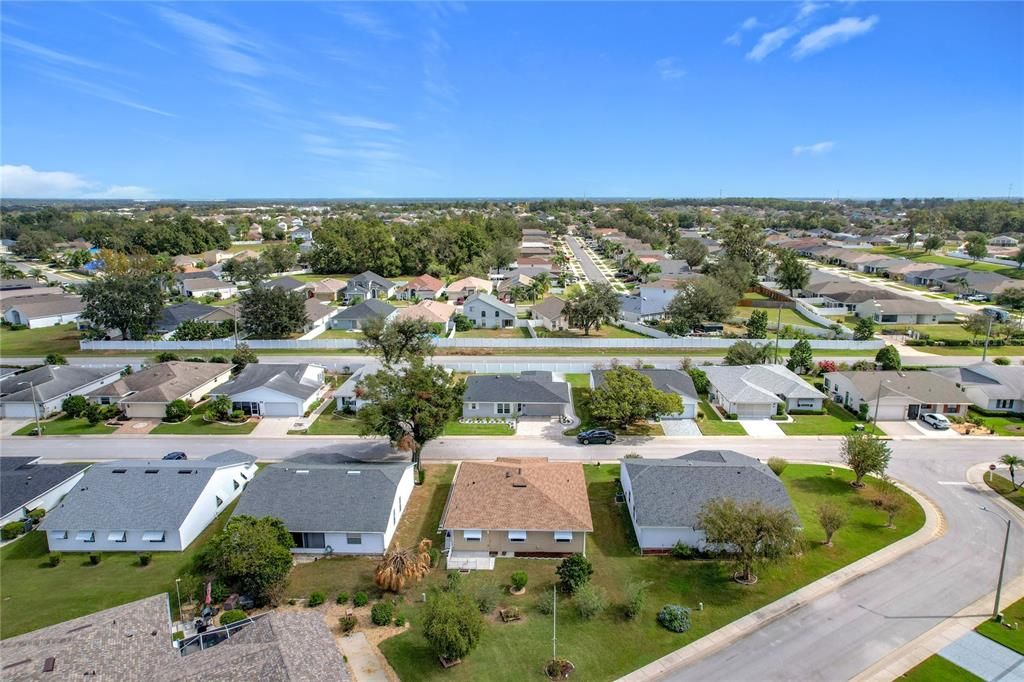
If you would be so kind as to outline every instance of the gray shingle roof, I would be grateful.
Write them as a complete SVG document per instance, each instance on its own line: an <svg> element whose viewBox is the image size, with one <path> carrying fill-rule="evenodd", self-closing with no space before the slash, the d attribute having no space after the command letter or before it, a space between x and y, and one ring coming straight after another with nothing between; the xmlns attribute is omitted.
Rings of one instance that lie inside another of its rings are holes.
<svg viewBox="0 0 1024 682"><path fill-rule="evenodd" d="M1001 366L986 362L980 362L966 367L940 368L929 370L965 387L979 388L986 396L995 399L1021 399L1024 395L1024 367L1018 366Z"/></svg>
<svg viewBox="0 0 1024 682"><path fill-rule="evenodd" d="M322 385L320 382L304 380L304 374L311 365L307 364L249 364L232 380L215 389L216 393L230 396L254 389L264 387L287 395L305 400L316 393Z"/></svg>
<svg viewBox="0 0 1024 682"><path fill-rule="evenodd" d="M399 481L412 464L404 463L373 464L369 463L327 464L285 462L264 468L247 487L234 511L234 515L269 516L280 518L291 532L386 532Z"/></svg>
<svg viewBox="0 0 1024 682"><path fill-rule="evenodd" d="M965 404L971 402L964 392L951 380L934 372L922 371L910 371L905 373L894 371L848 371L834 373L847 379L857 389L862 399L869 402L875 400L881 390L885 398L901 395L924 404Z"/></svg>
<svg viewBox="0 0 1024 682"><path fill-rule="evenodd" d="M205 305L194 302L186 302L165 307L156 325L156 330L162 332L169 332L175 330L183 321L190 320L196 320L216 310L214 306Z"/></svg>
<svg viewBox="0 0 1024 682"><path fill-rule="evenodd" d="M351 278L348 282L348 287L352 288L353 292L363 290L367 290L371 283L385 289L389 289L395 286L395 283L371 271L366 271Z"/></svg>
<svg viewBox="0 0 1024 682"><path fill-rule="evenodd" d="M39 458L25 457L5 457L0 460L0 515L5 515L27 505L44 493L63 483L85 469L87 465L61 464L41 464L33 463Z"/></svg>
<svg viewBox="0 0 1024 682"><path fill-rule="evenodd" d="M87 385L121 371L121 366L111 367L91 368L67 365L59 366L46 365L29 371L7 377L0 381L0 402L31 402L35 400L44 401L70 393L74 393ZM34 388L34 398L29 385L30 381Z"/></svg>
<svg viewBox="0 0 1024 682"><path fill-rule="evenodd" d="M782 483L768 467L757 460L733 451L701 450L672 459L622 459L631 483L637 525L651 527L697 527L699 512L708 501L727 497L742 502L759 500L767 505L793 510L792 503Z"/></svg>
<svg viewBox="0 0 1024 682"><path fill-rule="evenodd" d="M385 302L378 299L367 299L358 304L345 309L338 313L334 319L342 319L363 320L375 317L386 317L396 310L396 308Z"/></svg>
<svg viewBox="0 0 1024 682"><path fill-rule="evenodd" d="M126 460L93 465L78 484L59 505L48 513L40 527L48 530L85 529L152 530L175 529L180 526L217 469L242 463L255 461L255 457L236 451L230 451L204 460L172 461ZM192 472L183 475L180 471Z"/></svg>
<svg viewBox="0 0 1024 682"><path fill-rule="evenodd" d="M784 367L777 365L748 365L744 366L710 366L702 368L713 386L730 402L739 403L756 403L779 402L779 394L788 398L825 398L824 394L816 390L794 373Z"/></svg>
<svg viewBox="0 0 1024 682"><path fill-rule="evenodd" d="M279 288L291 291L295 291L306 287L307 283L292 277L285 276L270 281L266 283L266 286L270 288Z"/></svg>
<svg viewBox="0 0 1024 682"><path fill-rule="evenodd" d="M505 375L475 375L468 377L466 390L463 398L463 402L511 402L534 403L557 403L566 404L570 402L569 385L564 382L553 382L549 372L523 372L520 377Z"/></svg>
<svg viewBox="0 0 1024 682"><path fill-rule="evenodd" d="M537 315L549 319L554 320L561 316L566 305L566 301L555 296L551 296L532 306L531 311Z"/></svg>
<svg viewBox="0 0 1024 682"><path fill-rule="evenodd" d="M690 376L682 371L671 369L639 369L638 372L650 378L656 389L663 392L674 393L693 402L697 402L699 398L693 382ZM610 370L593 370L594 384L596 388L603 384L605 374Z"/></svg>
<svg viewBox="0 0 1024 682"><path fill-rule="evenodd" d="M467 298L464 304L464 308L472 303L477 302L482 303L504 312L514 317L518 314L515 306L504 303L492 295L480 292L476 292Z"/></svg>

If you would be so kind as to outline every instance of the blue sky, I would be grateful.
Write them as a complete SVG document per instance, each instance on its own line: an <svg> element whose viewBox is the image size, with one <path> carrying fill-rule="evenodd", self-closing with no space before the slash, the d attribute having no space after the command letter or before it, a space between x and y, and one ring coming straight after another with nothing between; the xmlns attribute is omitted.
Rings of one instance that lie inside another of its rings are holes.
<svg viewBox="0 0 1024 682"><path fill-rule="evenodd" d="M458 4L224 3L60 3L4 2L2 22L2 190L5 196L156 198L301 197L643 196L1004 196L1024 189L1024 11L1022 3L474 3Z"/></svg>

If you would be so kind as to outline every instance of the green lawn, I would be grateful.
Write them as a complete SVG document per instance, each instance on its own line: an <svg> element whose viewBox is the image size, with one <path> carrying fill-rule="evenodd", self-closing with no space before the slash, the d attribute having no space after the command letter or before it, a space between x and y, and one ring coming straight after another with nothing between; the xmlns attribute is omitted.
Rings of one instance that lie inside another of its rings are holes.
<svg viewBox="0 0 1024 682"><path fill-rule="evenodd" d="M589 388L590 384L590 373L566 373L565 378L572 388Z"/></svg>
<svg viewBox="0 0 1024 682"><path fill-rule="evenodd" d="M254 419L236 425L205 421L203 417L208 404L204 403L193 408L191 416L185 421L178 423L161 423L149 433L156 435L245 435L251 433L257 423Z"/></svg>
<svg viewBox="0 0 1024 682"><path fill-rule="evenodd" d="M578 377L587 376L576 374L573 379L571 392L574 412L580 420L580 424L574 428L564 431L565 436L574 436L583 431L595 428L607 428L618 435L633 436L663 436L664 432L660 424L643 422L631 425L625 429L614 428L606 424L597 422L591 415L590 406L590 396L591 390L588 384Z"/></svg>
<svg viewBox="0 0 1024 682"><path fill-rule="evenodd" d="M1024 271L1019 268L981 262L977 262L936 254L926 254L922 251L915 250L911 251L904 248L893 246L883 246L870 249L871 253L880 253L897 257L901 257L920 262L933 263L941 265L962 267L971 270L987 272L994 272L1011 278L1024 279Z"/></svg>
<svg viewBox="0 0 1024 682"><path fill-rule="evenodd" d="M63 415L56 418L41 422L44 436L69 435L102 435L114 432L117 428L109 426L102 422L92 425L84 418L73 419ZM16 436L30 436L35 428L35 421L12 433Z"/></svg>
<svg viewBox="0 0 1024 682"><path fill-rule="evenodd" d="M986 472L983 478L990 488L1001 495L1008 501L1024 509L1024 490L1014 490L1012 482L1002 475ZM1015 471L1015 476L1019 479L1024 478L1024 472Z"/></svg>
<svg viewBox="0 0 1024 682"><path fill-rule="evenodd" d="M1019 437L1024 436L1024 418L1013 416L989 416L980 414L972 407L968 409L972 415L980 417L988 428L992 429L995 435L1013 437Z"/></svg>
<svg viewBox="0 0 1024 682"><path fill-rule="evenodd" d="M965 330L959 323L951 323L949 324L917 325L883 325L879 328L885 330L890 330L902 333L909 329L914 330L934 340L952 340L957 341L961 340L970 341L978 337Z"/></svg>
<svg viewBox="0 0 1024 682"><path fill-rule="evenodd" d="M532 338L527 327L508 327L510 328L488 329L484 328L476 329L472 329L468 331L456 333L456 338L510 338L514 339L521 338Z"/></svg>
<svg viewBox="0 0 1024 682"><path fill-rule="evenodd" d="M768 323L770 327L774 328L778 320L778 309L774 308L763 308L743 307L739 306L734 308L730 317L733 318L739 318L745 321L749 319L754 311L759 310L765 311L768 315ZM782 308L781 317L781 325L797 325L826 328L804 316L794 309L786 308Z"/></svg>
<svg viewBox="0 0 1024 682"><path fill-rule="evenodd" d="M0 599L3 605L3 617L0 621L0 638L9 637L163 592L170 593L172 613L177 613L174 579L186 573L200 547L221 528L233 509L233 503L183 552L154 552L152 562L146 567L139 566L136 553L103 552L100 565L89 565L87 553L64 553L62 562L55 568L49 566L45 533L37 530L0 549Z"/></svg>
<svg viewBox="0 0 1024 682"><path fill-rule="evenodd" d="M359 420L353 415L336 412L337 406L337 399L333 399L331 405L325 409L306 431L290 431L289 434L312 435L361 435L361 426Z"/></svg>
<svg viewBox="0 0 1024 682"><path fill-rule="evenodd" d="M897 679L909 682L981 682L982 678L977 676L936 654L927 659L917 666Z"/></svg>
<svg viewBox="0 0 1024 682"><path fill-rule="evenodd" d="M978 346L952 347L948 346L919 346L915 348L921 352L943 356L982 356L984 347ZM989 360L1001 356L1020 356L1024 355L1024 346L1003 346L1001 347L989 347L987 356Z"/></svg>
<svg viewBox="0 0 1024 682"><path fill-rule="evenodd" d="M1012 629L1015 624L1024 624L1024 598L1009 605L1001 605L1001 610L1004 615L1004 621L1011 627L989 620L976 627L977 632L1019 653L1024 655L1024 629Z"/></svg>
<svg viewBox="0 0 1024 682"><path fill-rule="evenodd" d="M456 420L447 423L444 429L443 436L510 436L515 435L515 431L503 424L485 424L461 423Z"/></svg>
<svg viewBox="0 0 1024 682"><path fill-rule="evenodd" d="M342 339L359 340L363 338L363 333L360 331L353 331L338 329L327 329L316 337L318 339Z"/></svg>
<svg viewBox="0 0 1024 682"><path fill-rule="evenodd" d="M862 423L852 414L839 405L829 402L826 407L827 415L793 415L793 423L778 423L780 428L787 436L842 435L846 435L852 433L855 424ZM879 435L885 435L883 431L874 425L867 425L865 431Z"/></svg>
<svg viewBox="0 0 1024 682"><path fill-rule="evenodd" d="M803 555L758 570L759 583L746 587L731 581L732 566L717 561L685 561L663 556L638 557L625 507L614 503L618 466L585 466L595 531L588 539L588 556L596 568L592 581L607 592L611 604L605 612L588 622L577 617L571 599L559 595L558 634L559 653L574 662L579 680L611 680L717 629L849 563L914 532L924 523L924 513L917 505L891 529L884 529L884 515L869 505L850 485L851 473L839 468L829 477L830 467L791 464L783 474L808 539ZM551 619L536 610L537 599L550 596L558 561L530 559L498 559L495 572L478 571L464 577L464 583L471 594L487 583L503 587L499 606L521 606L525 617L517 623L503 624L489 617L479 645L460 665L444 671L430 652L419 629L421 609L419 595L445 579L444 572L435 570L422 583L411 587L397 610L412 622L411 630L381 643L381 649L402 680L522 680L539 678L538 670L551 655ZM374 597L378 594L372 585L373 559L334 559L296 567L287 596L304 596L317 589L333 594L364 589ZM437 476L428 465L428 484L416 490L403 523L409 522L401 541L406 546L421 537L439 538L433 534L442 513L451 467ZM814 518L813 508L826 498L848 506L851 522L836 534L832 548L822 546L823 533ZM692 612L693 628L683 635L671 633L657 625L654 614L665 604L674 603L693 608L703 601L705 610ZM645 611L636 621L626 621L621 614L625 584L639 579L652 581ZM528 595L514 598L507 593L508 576L517 569L529 573ZM416 496L433 488L433 499L428 505ZM411 520L414 505L429 516Z"/></svg>
<svg viewBox="0 0 1024 682"><path fill-rule="evenodd" d="M699 409L703 414L705 418L697 420L698 427L703 435L708 436L743 436L747 435L741 424L737 422L727 422L722 420L717 411L712 408L706 399L702 399L699 405Z"/></svg>
<svg viewBox="0 0 1024 682"><path fill-rule="evenodd" d="M41 357L51 353L71 354L79 350L79 334L74 323L36 329L28 329L13 331L7 328L0 328L0 356L11 357L29 356L34 357Z"/></svg>
<svg viewBox="0 0 1024 682"><path fill-rule="evenodd" d="M605 325L598 329L591 329L589 336L585 335L582 330L574 329L555 331L551 331L538 326L535 330L539 338L626 338L630 339L643 338L651 338L646 335L642 334L614 325Z"/></svg>

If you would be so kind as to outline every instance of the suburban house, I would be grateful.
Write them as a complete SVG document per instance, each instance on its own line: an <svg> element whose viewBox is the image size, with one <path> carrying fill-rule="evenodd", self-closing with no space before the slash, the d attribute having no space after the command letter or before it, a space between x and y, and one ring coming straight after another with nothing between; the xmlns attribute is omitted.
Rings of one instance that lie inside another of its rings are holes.
<svg viewBox="0 0 1024 682"><path fill-rule="evenodd" d="M903 263L889 266L886 273L887 277L896 280L906 280L910 277L914 277L918 273L932 270L935 266L934 264L915 261L905 260Z"/></svg>
<svg viewBox="0 0 1024 682"><path fill-rule="evenodd" d="M355 369L346 381L334 391L335 411L342 411L349 410L357 413L368 402L362 398L363 394L359 387L365 377L372 373L368 371L366 365Z"/></svg>
<svg viewBox="0 0 1024 682"><path fill-rule="evenodd" d="M641 554L668 554L677 543L700 550L706 548L706 536L700 525L699 516L704 506L713 500L727 498L744 503L758 501L768 506L789 510L797 518L792 502L781 480L764 464L754 458L730 450L700 450L669 459L630 458L620 461L620 477L623 493Z"/></svg>
<svg viewBox="0 0 1024 682"><path fill-rule="evenodd" d="M568 319L564 312L566 304L566 300L553 296L551 296L532 306L531 311L531 319L539 321L544 328L552 331L556 331L569 329L569 324Z"/></svg>
<svg viewBox="0 0 1024 682"><path fill-rule="evenodd" d="M306 333L319 329L322 330L327 328L330 323L333 316L338 313L338 308L327 304L316 298L311 297L304 300L304 307L308 321L302 330Z"/></svg>
<svg viewBox="0 0 1024 682"><path fill-rule="evenodd" d="M333 278L325 278L325 279L309 284L307 290L312 298L327 302L338 301L346 286L346 281Z"/></svg>
<svg viewBox="0 0 1024 682"><path fill-rule="evenodd" d="M394 319L417 319L432 324L441 324L447 333L452 324L451 320L457 311L454 306L444 302L428 299L423 299L414 305L399 309Z"/></svg>
<svg viewBox="0 0 1024 682"><path fill-rule="evenodd" d="M992 246L1003 247L1011 247L1016 246L1020 243L1019 238L1008 234L1000 234L988 240L988 244Z"/></svg>
<svg viewBox="0 0 1024 682"><path fill-rule="evenodd" d="M476 328L509 328L514 326L517 315L516 307L502 302L490 294L484 293L474 293L465 300L463 307L463 312L473 323Z"/></svg>
<svg viewBox="0 0 1024 682"><path fill-rule="evenodd" d="M970 270L961 267L955 266L932 265L929 269L916 271L908 274L904 277L904 281L910 284L921 286L940 286L946 280L959 277L967 274Z"/></svg>
<svg viewBox="0 0 1024 682"><path fill-rule="evenodd" d="M182 322L201 320L218 308L192 301L185 302L164 307L161 315L153 330L162 335L168 335L174 332Z"/></svg>
<svg viewBox="0 0 1024 682"><path fill-rule="evenodd" d="M638 287L638 294L641 300L641 317L658 316L662 315L675 296L679 293L678 286L680 282L678 278L663 278L656 281L647 283L641 283Z"/></svg>
<svg viewBox="0 0 1024 682"><path fill-rule="evenodd" d="M712 404L719 407L727 414L734 414L739 418L769 418L777 413L779 405L784 405L786 410L821 410L826 396L788 369L780 365L747 365L743 366L709 366L703 368L710 383L709 399Z"/></svg>
<svg viewBox="0 0 1024 682"><path fill-rule="evenodd" d="M8 294L12 292L34 289L48 288L47 284L37 279L28 277L18 278L4 279L0 280L0 293Z"/></svg>
<svg viewBox="0 0 1024 682"><path fill-rule="evenodd" d="M215 278L207 277L200 277L198 278L181 280L179 284L181 293L189 297L199 297L210 296L222 298L230 298L238 294L238 288L234 283L223 281Z"/></svg>
<svg viewBox="0 0 1024 682"><path fill-rule="evenodd" d="M279 289L291 292L304 291L309 287L309 283L289 276L284 276L269 281L265 283L266 288Z"/></svg>
<svg viewBox="0 0 1024 682"><path fill-rule="evenodd" d="M947 279L939 284L945 291L956 293L972 295L983 295L991 299L1009 289L1024 287L1024 282L993 272L970 271L964 274Z"/></svg>
<svg viewBox="0 0 1024 682"><path fill-rule="evenodd" d="M636 370L641 374L649 378L657 390L679 396L683 405L682 412L674 414L662 415L660 419L695 419L696 415L699 397L691 377L685 372L673 369L645 369ZM603 384L605 376L609 370L593 370L590 375L591 388L598 388Z"/></svg>
<svg viewBox="0 0 1024 682"><path fill-rule="evenodd" d="M520 290L518 299L523 299L527 290L534 284L534 279L526 275L519 273L513 273L508 277L498 282L496 290L497 298L502 301L508 303L516 303L513 299L513 294L517 289Z"/></svg>
<svg viewBox="0 0 1024 682"><path fill-rule="evenodd" d="M193 403L198 402L230 379L233 365L214 363L172 361L153 365L119 378L88 393L87 397L93 402L104 405L117 404L126 417L144 419L164 419L168 405L177 399Z"/></svg>
<svg viewBox="0 0 1024 682"><path fill-rule="evenodd" d="M126 460L94 464L61 503L47 514L40 526L45 531L50 551L182 551L239 495L246 484L257 472L255 457L235 450L228 450L200 460L178 461Z"/></svg>
<svg viewBox="0 0 1024 682"><path fill-rule="evenodd" d="M336 329L359 330L369 320L375 318L383 318L390 321L398 309L381 300L370 298L338 312L331 319L331 327Z"/></svg>
<svg viewBox="0 0 1024 682"><path fill-rule="evenodd" d="M27 419L48 417L61 411L63 400L72 395L84 395L119 380L124 366L114 366L91 368L67 365L44 365L37 368L5 377L0 382L0 417Z"/></svg>
<svg viewBox="0 0 1024 682"><path fill-rule="evenodd" d="M582 464L550 461L546 458L499 458L494 462L464 461L459 464L442 517L440 527L445 533L445 548L448 569L463 568L493 569L495 557L561 557L576 553L586 553L586 534L594 530Z"/></svg>
<svg viewBox="0 0 1024 682"><path fill-rule="evenodd" d="M939 303L906 298L867 300L857 304L855 308L856 317L869 318L880 324L933 324L956 321L956 313Z"/></svg>
<svg viewBox="0 0 1024 682"><path fill-rule="evenodd" d="M415 278L400 286L397 293L398 298L402 300L421 299L437 299L445 289L444 281L430 275L425 274Z"/></svg>
<svg viewBox="0 0 1024 682"><path fill-rule="evenodd" d="M1024 413L1024 366L1002 366L989 362L979 362L968 366L932 369L931 371L953 382L960 387L975 406L986 410L1011 413Z"/></svg>
<svg viewBox="0 0 1024 682"><path fill-rule="evenodd" d="M13 325L23 325L31 329L45 328L76 321L85 307L80 296L66 294L56 288L39 288L6 292L0 303L3 313L3 319Z"/></svg>
<svg viewBox="0 0 1024 682"><path fill-rule="evenodd" d="M28 512L36 509L51 510L78 483L88 466L84 464L41 464L38 457L1 457L0 462L0 526L26 518Z"/></svg>
<svg viewBox="0 0 1024 682"><path fill-rule="evenodd" d="M365 271L349 280L344 291L344 303L348 305L370 299L388 299L394 296L398 288L397 284L371 271Z"/></svg>
<svg viewBox="0 0 1024 682"><path fill-rule="evenodd" d="M317 400L323 397L327 390L324 367L316 364L258 364L247 364L238 375L215 390L216 395L227 395L232 402L232 410L241 410L244 414L268 417L299 417L309 411Z"/></svg>
<svg viewBox="0 0 1024 682"><path fill-rule="evenodd" d="M337 464L307 463L298 458L265 467L247 488L233 514L280 518L292 534L295 544L292 552L298 554L356 554L383 555L387 550L414 488L413 465L405 462L391 463L342 462Z"/></svg>
<svg viewBox="0 0 1024 682"><path fill-rule="evenodd" d="M893 421L914 420L924 413L937 413L953 416L964 416L971 401L962 389L951 380L934 372L916 371L904 372L892 371L849 371L845 372L831 372L824 375L824 388L834 403L843 405L855 413L860 411L862 405L868 405L868 417L880 421Z"/></svg>
<svg viewBox="0 0 1024 682"><path fill-rule="evenodd" d="M457 304L461 304L472 295L479 292L486 294L490 294L493 290L493 286L490 280L474 277L467 277L454 281L447 286L445 291L449 300Z"/></svg>
<svg viewBox="0 0 1024 682"><path fill-rule="evenodd" d="M467 378L462 413L463 418L476 417L551 416L567 416L571 401L569 384L563 381L554 381L552 373L544 371L528 371L517 376L505 375L473 375Z"/></svg>

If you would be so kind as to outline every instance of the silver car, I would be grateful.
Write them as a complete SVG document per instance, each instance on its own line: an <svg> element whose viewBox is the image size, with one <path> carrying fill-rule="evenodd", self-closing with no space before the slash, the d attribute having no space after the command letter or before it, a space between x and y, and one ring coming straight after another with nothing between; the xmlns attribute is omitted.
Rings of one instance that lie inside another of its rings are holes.
<svg viewBox="0 0 1024 682"><path fill-rule="evenodd" d="M927 413L920 417L921 421L929 425L934 429L939 430L948 430L950 427L950 421L943 415L935 413Z"/></svg>

